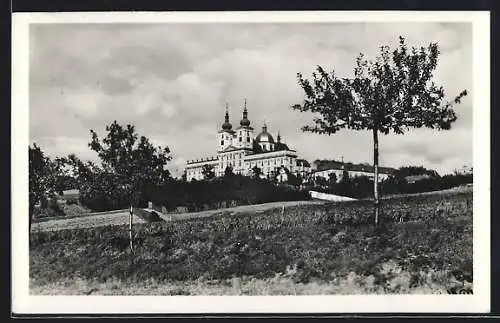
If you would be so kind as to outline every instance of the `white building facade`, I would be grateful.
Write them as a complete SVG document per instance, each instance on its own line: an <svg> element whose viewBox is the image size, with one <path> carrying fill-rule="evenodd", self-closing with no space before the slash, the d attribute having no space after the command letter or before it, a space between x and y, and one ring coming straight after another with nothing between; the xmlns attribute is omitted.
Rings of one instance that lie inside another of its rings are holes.
<svg viewBox="0 0 500 323"><path fill-rule="evenodd" d="M322 177L328 181L332 173L334 174L337 182L341 180L345 170L351 178L364 176L372 180L374 179L374 174L373 167L368 165L359 164L343 163L334 162L323 166L317 169L312 172L312 177L315 178ZM395 170L396 169L385 167L379 167L379 171L378 178L379 181L384 181L391 177Z"/></svg>
<svg viewBox="0 0 500 323"><path fill-rule="evenodd" d="M284 176L278 176L281 170L285 169L293 174L302 176L311 171L311 166L306 160L298 159L296 151L289 148L286 144L282 142L279 131L275 141L273 136L269 133L265 123L260 133L254 137L254 130L248 118L248 112L245 99L245 103L241 121L239 126L235 130L229 120L229 114L226 106L225 120L217 134L217 151L215 155L207 158L188 160L186 168L186 178L189 182L194 179L201 180L205 178L203 170L208 167L214 172L217 177L224 175L228 167L231 168L233 173L248 176L253 175L255 168L259 169L261 177L274 177L283 180Z"/></svg>

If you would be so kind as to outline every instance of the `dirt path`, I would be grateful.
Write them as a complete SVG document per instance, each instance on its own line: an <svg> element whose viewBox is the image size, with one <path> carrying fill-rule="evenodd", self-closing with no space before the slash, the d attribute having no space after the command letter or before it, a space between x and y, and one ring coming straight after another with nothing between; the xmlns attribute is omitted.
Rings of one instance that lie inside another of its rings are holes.
<svg viewBox="0 0 500 323"><path fill-rule="evenodd" d="M32 232L41 231L55 231L60 230L93 227L112 225L123 225L128 224L129 218L129 212L120 212L106 213L95 215L84 216L72 218L47 220L42 222L32 223ZM213 216L230 213L235 214L247 212L254 212L259 213L267 210L284 206L286 208L292 206L303 205L320 204L325 203L322 201L289 201L285 202L275 202L256 205L246 205L229 208L196 212L177 214L159 214L165 221L171 221ZM145 221L135 215L133 223L144 223Z"/></svg>

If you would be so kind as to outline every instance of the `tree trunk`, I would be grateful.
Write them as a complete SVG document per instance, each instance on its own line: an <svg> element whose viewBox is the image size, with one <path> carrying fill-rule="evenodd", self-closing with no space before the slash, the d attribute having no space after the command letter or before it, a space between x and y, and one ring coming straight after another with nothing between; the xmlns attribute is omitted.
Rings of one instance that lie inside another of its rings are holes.
<svg viewBox="0 0 500 323"><path fill-rule="evenodd" d="M133 213L133 208L131 204L130 206L129 223L129 239L130 249L132 253L133 251L133 238L132 231Z"/></svg>
<svg viewBox="0 0 500 323"><path fill-rule="evenodd" d="M28 233L29 245L31 245L31 228L33 220L34 206L34 205L30 200L29 205L29 231Z"/></svg>
<svg viewBox="0 0 500 323"><path fill-rule="evenodd" d="M376 127L375 126L373 130L374 148L374 204L375 222L376 226L379 222L379 205L378 184L378 171L379 157L378 136L378 131Z"/></svg>

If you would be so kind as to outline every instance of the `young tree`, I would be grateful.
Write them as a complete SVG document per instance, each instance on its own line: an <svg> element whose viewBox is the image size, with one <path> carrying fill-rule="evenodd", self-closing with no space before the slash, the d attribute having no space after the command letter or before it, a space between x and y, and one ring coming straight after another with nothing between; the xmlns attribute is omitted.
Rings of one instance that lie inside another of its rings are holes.
<svg viewBox="0 0 500 323"><path fill-rule="evenodd" d="M170 173L165 167L167 162L171 160L170 151L168 147L156 147L144 136L139 136L135 131L135 127L129 124L123 128L116 120L111 124L106 126L107 136L101 140L95 131L90 130L92 140L89 144L89 147L96 152L101 160L101 166L106 176L108 186L112 186L111 191L119 199L125 197L129 202L130 207L129 230L130 248L133 252L132 227L132 220L133 208L138 206L141 200L142 195L147 185L154 185L158 186L164 184L170 177Z"/></svg>
<svg viewBox="0 0 500 323"><path fill-rule="evenodd" d="M202 168L202 174L206 180L210 180L214 178L215 178L215 176L214 167L210 165L204 165Z"/></svg>
<svg viewBox="0 0 500 323"><path fill-rule="evenodd" d="M61 172L62 163L60 159L51 160L48 156L46 156L39 146L38 147L34 142L33 147L29 146L29 231L31 231L31 226L33 218L34 206L39 202L49 197L53 197L56 193L57 179Z"/></svg>
<svg viewBox="0 0 500 323"><path fill-rule="evenodd" d="M292 106L293 109L303 112L309 111L318 115L313 118L314 125L303 126L302 131L331 135L342 129L369 130L373 135L373 144L375 223L379 220L378 174L379 150L378 134L403 134L411 128L426 128L448 130L457 118L453 109L454 105L460 103L463 97L467 95L467 90L463 91L451 101L446 101L443 87L438 85L432 80L440 52L437 43L432 43L426 48L408 48L403 37L400 37L398 47L391 52L388 46L381 46L379 55L374 61L365 59L362 53L357 57L353 78L341 78L333 72L327 73L321 66L317 66L317 72L313 72L311 81L303 78L302 74L298 73L298 81L305 94L303 103Z"/></svg>
<svg viewBox="0 0 500 323"><path fill-rule="evenodd" d="M88 146L99 155L103 172L111 175L113 181L110 188L122 196L126 196L130 202L130 207L137 207L143 190L146 184L161 185L170 178L170 173L165 167L167 162L171 160L170 151L168 147L156 147L144 136L139 136L136 132L134 126L129 124L124 127L115 121L106 127L107 136L100 140L95 131L90 130L92 139Z"/></svg>

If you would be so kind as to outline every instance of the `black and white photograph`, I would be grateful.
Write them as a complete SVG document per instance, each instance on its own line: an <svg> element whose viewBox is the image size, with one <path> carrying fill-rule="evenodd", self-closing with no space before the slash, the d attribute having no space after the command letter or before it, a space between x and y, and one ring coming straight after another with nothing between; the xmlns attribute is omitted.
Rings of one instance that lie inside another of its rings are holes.
<svg viewBox="0 0 500 323"><path fill-rule="evenodd" d="M482 12L442 13L415 13L297 12L153 13L100 13L21 14L13 16L13 293L19 307L34 311L117 311L181 312L185 311L294 312L487 311L489 306L489 14ZM65 296L80 296L76 302Z"/></svg>

